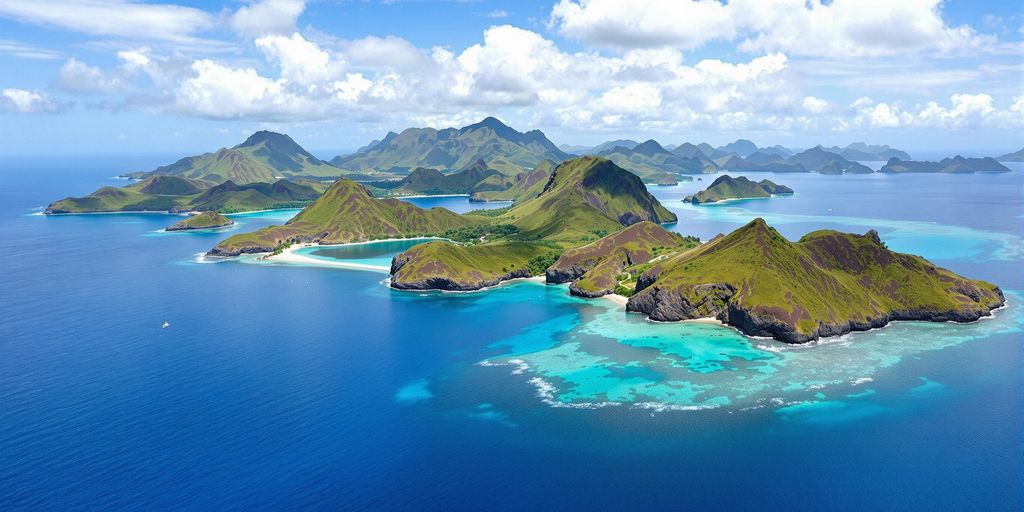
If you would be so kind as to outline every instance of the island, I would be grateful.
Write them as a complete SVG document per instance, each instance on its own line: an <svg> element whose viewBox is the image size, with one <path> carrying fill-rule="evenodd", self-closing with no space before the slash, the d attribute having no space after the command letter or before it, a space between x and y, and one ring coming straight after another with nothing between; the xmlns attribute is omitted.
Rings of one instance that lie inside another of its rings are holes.
<svg viewBox="0 0 1024 512"><path fill-rule="evenodd" d="M938 162L926 161L906 161L896 158L892 158L877 172L891 174L926 173L961 174L986 173L998 173L1011 172L1011 170L992 157L978 158L966 158L959 155L952 158L946 158Z"/></svg>
<svg viewBox="0 0 1024 512"><path fill-rule="evenodd" d="M997 157L997 160L1003 162L1020 162L1024 161L1024 148L1020 149L1020 150L1002 155L1002 156Z"/></svg>
<svg viewBox="0 0 1024 512"><path fill-rule="evenodd" d="M697 205L714 203L738 199L757 198L766 198L778 195L787 195L795 193L792 189L786 186L777 184L767 179L756 182L750 180L741 175L735 178L723 174L704 190L692 195L686 196L683 201Z"/></svg>
<svg viewBox="0 0 1024 512"><path fill-rule="evenodd" d="M208 211L227 213L301 207L308 205L321 194L323 185L311 180L300 183L282 179L272 183L252 182L239 185L230 180L216 185L210 182L170 175L154 175L122 188L106 186L84 197L70 197L53 202L45 209L44 214L100 213L109 212L165 212L174 213Z"/></svg>
<svg viewBox="0 0 1024 512"><path fill-rule="evenodd" d="M215 212L209 211L193 215L172 225L165 228L165 231L173 232L174 231L184 231L222 228L234 225L234 220Z"/></svg>
<svg viewBox="0 0 1024 512"><path fill-rule="evenodd" d="M1002 291L993 284L966 278L938 267L923 258L890 251L873 230L861 236L824 229L807 234L795 243L789 241L759 218L733 232L694 249L660 261L640 275L626 310L642 313L659 322L713 317L751 336L771 337L787 343L804 343L824 337L880 327L897 320L970 322L991 315L991 311L1006 304Z"/></svg>

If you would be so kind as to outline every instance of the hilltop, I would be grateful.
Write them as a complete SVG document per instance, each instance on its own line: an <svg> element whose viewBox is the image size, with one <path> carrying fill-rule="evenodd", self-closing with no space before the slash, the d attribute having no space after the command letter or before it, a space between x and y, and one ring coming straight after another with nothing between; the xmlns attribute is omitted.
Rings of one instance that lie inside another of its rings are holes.
<svg viewBox="0 0 1024 512"><path fill-rule="evenodd" d="M968 279L936 266L921 257L889 251L873 230L863 236L824 230L809 233L796 242L789 241L759 218L739 229L694 249L658 262L640 276L626 310L644 313L654 320L672 321L713 316L751 336L770 336L789 343L802 343L822 337L883 326L892 320L915 320L968 322L990 315L991 310L1004 304L1003 293L993 284Z"/></svg>
<svg viewBox="0 0 1024 512"><path fill-rule="evenodd" d="M544 159L560 162L571 156L557 147L539 129L523 133L509 127L495 118L489 117L480 122L457 129L409 128L398 134L390 134L378 143L369 146L362 151L350 155L338 156L331 160L332 165L354 172L365 172L374 171L400 174L419 167L442 169L459 169L479 160L486 162L488 166L510 176L534 167Z"/></svg>
<svg viewBox="0 0 1024 512"><path fill-rule="evenodd" d="M268 131L257 131L243 142L231 148L222 148L214 152L182 158L176 162L151 171L126 174L125 177L140 179L156 175L168 175L219 183L231 181L237 184L260 182L268 183L287 177L337 177L344 172L316 158L287 135Z"/></svg>
<svg viewBox="0 0 1024 512"><path fill-rule="evenodd" d="M607 234L644 221L659 223L674 222L677 218L651 195L638 177L605 159L594 157L582 157L564 162L554 169L538 197L514 205L507 211L493 218L490 225L480 230L481 238L491 240L489 233L499 232L506 233L498 239L472 245L457 245L450 242L435 242L414 248L395 257L392 286L408 289L477 289L511 278L542 274L567 249L587 243Z"/></svg>
<svg viewBox="0 0 1024 512"><path fill-rule="evenodd" d="M422 209L398 199L376 199L364 186L344 178L339 178L330 188L283 226L271 226L249 233L235 235L218 244L208 254L216 256L232 256L245 253L270 252L281 246L296 243L343 243L386 238L420 236L439 233L471 224L475 221L442 208Z"/></svg>

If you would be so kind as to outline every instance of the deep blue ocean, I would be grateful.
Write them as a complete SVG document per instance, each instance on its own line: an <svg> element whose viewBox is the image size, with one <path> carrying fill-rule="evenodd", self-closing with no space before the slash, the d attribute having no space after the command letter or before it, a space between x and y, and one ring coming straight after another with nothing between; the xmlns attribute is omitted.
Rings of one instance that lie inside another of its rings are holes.
<svg viewBox="0 0 1024 512"><path fill-rule="evenodd" d="M610 301L572 299L564 287L525 282L472 294L403 293L386 288L384 266L406 243L304 250L324 267L237 261L209 263L197 256L231 233L285 221L294 211L236 215L237 227L214 233L161 233L179 217L157 214L38 216L51 200L125 182L110 177L174 160L168 155L4 159L0 166L0 510L720 510L1021 510L1024 505L1024 306L1024 168L1011 175L832 176L755 174L795 188L795 196L695 207L678 201L714 178L651 190L681 217L673 229L706 239L761 216L791 239L814 229L877 230L892 249L925 255L941 266L1001 285L1011 303L993 318L969 325L902 323L801 348L742 337L730 329L706 324L654 324L626 314ZM456 197L410 200L464 211L482 206ZM327 265L348 260L370 268L356 271Z"/></svg>

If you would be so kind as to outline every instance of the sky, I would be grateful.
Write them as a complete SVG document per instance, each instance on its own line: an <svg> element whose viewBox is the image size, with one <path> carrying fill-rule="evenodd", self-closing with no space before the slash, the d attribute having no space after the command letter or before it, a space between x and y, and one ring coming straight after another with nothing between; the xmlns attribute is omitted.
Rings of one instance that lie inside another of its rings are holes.
<svg viewBox="0 0 1024 512"><path fill-rule="evenodd" d="M285 132L323 158L354 149L388 133L411 127L459 127L492 115L519 130L540 129L557 144L591 145L617 138L655 139L664 144L705 141L717 145L745 137L763 146L778 144L798 148L863 141L930 153L1001 154L1024 146L1024 1L919 0L643 0L471 1L389 0L236 0L143 2L138 0L0 0L0 154L198 152L236 145L256 129Z"/></svg>

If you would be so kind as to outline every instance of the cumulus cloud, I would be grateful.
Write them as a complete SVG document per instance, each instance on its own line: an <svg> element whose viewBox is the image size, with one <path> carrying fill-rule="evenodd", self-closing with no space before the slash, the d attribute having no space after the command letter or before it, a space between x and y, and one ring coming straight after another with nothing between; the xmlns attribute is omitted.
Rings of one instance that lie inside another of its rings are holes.
<svg viewBox="0 0 1024 512"><path fill-rule="evenodd" d="M852 125L861 128L893 128L897 127L957 129L985 127L1010 128L1024 126L1024 96L1013 98L1012 103L1004 110L997 108L993 98L987 94L958 93L950 96L948 106L931 101L913 108L907 108L898 103L875 102L868 98L862 98L851 104L854 114Z"/></svg>
<svg viewBox="0 0 1024 512"><path fill-rule="evenodd" d="M949 53L994 45L994 37L977 35L969 26L948 26L942 17L941 0L835 0L829 3L818 0L734 0L724 3L714 0L636 0L629 2L610 0L560 0L552 9L549 24L563 35L598 47L629 48L668 46L686 49L698 48L716 40L737 41L740 51L757 52L781 51L791 55L842 57L876 56L931 51Z"/></svg>
<svg viewBox="0 0 1024 512"><path fill-rule="evenodd" d="M828 110L829 104L827 101L813 96L805 96L802 101L802 105L804 109L811 113L815 113L816 114L824 112Z"/></svg>
<svg viewBox="0 0 1024 512"><path fill-rule="evenodd" d="M60 105L42 92L13 88L5 88L0 93L0 110L23 113L50 113L60 111Z"/></svg>
<svg viewBox="0 0 1024 512"><path fill-rule="evenodd" d="M305 9L305 0L252 0L249 4L239 8L230 18L229 23L233 30L244 37L256 38L260 36L276 34L288 34L294 31L297 19Z"/></svg>

